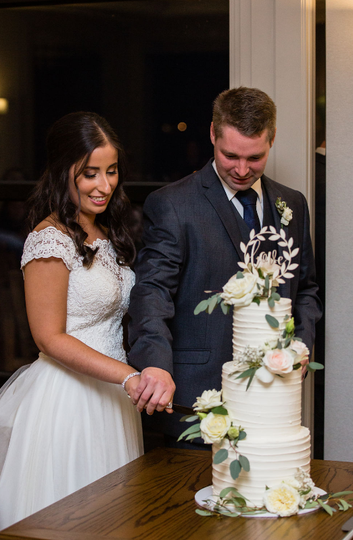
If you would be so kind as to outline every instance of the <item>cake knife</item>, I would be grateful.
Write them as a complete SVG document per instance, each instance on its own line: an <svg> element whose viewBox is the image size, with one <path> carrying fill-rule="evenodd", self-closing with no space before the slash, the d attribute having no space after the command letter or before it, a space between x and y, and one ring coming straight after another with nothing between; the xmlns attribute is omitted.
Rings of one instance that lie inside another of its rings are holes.
<svg viewBox="0 0 353 540"><path fill-rule="evenodd" d="M175 412L186 415L193 415L195 414L192 408L173 403L173 407L172 407Z"/></svg>

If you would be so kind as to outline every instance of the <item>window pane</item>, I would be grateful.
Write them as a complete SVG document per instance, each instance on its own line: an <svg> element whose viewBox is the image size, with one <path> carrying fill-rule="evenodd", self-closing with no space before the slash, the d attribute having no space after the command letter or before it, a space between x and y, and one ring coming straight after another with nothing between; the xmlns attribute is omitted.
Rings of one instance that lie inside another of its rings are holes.
<svg viewBox="0 0 353 540"><path fill-rule="evenodd" d="M19 264L23 242L27 232L24 223L26 212L24 203L45 165L45 138L48 127L58 118L72 111L92 110L104 116L116 129L128 154L130 165L130 185L126 186L130 197L135 203L142 203L147 193L159 183L173 181L203 166L211 155L212 149L209 139L212 101L218 93L229 87L229 0L151 0L52 5L48 1L36 6L25 0L22 7L0 7L0 305L0 371L11 371L35 358L37 351L31 339L25 315L23 285Z"/></svg>

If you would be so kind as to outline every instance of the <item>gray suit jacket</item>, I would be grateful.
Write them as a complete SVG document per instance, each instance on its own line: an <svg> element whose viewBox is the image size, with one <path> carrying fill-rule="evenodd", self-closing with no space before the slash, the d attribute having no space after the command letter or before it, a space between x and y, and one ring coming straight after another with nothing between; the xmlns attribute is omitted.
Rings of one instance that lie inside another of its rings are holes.
<svg viewBox="0 0 353 540"><path fill-rule="evenodd" d="M249 231L245 223L229 201L213 168L211 159L203 169L181 180L154 192L148 197L145 204L144 247L140 252L136 265L136 284L131 293L129 337L131 347L129 362L140 370L148 366L160 367L172 373L176 386L174 402L191 407L203 390L221 388L221 375L222 363L232 360L232 315L225 316L219 307L210 316L204 312L196 316L192 313L197 304L207 296L204 291L220 291L229 278L239 270L237 263L244 258L239 246L241 241L247 243ZM293 211L293 218L286 230L287 238L294 237L293 248L300 247L300 253L293 262L299 262L299 268L293 272L295 276L280 287L279 294L292 299L297 334L312 349L315 333L315 324L321 314L321 308L317 293L314 262L309 230L309 216L306 200L301 193L262 176L262 185L265 192L264 225L270 221L280 230L280 217L273 203L279 195ZM184 425L178 425L178 416L156 413L150 419L156 428L166 433L177 435L183 430Z"/></svg>

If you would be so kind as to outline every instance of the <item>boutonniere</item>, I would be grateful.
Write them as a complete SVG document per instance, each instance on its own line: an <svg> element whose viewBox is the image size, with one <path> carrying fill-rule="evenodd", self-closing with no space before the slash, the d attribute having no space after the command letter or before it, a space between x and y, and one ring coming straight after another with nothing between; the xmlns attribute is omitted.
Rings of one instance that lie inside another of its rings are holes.
<svg viewBox="0 0 353 540"><path fill-rule="evenodd" d="M292 219L293 215L293 210L288 207L286 202L282 201L281 197L277 197L275 204L276 208L278 212L281 217L281 228L283 228L283 225L287 226Z"/></svg>

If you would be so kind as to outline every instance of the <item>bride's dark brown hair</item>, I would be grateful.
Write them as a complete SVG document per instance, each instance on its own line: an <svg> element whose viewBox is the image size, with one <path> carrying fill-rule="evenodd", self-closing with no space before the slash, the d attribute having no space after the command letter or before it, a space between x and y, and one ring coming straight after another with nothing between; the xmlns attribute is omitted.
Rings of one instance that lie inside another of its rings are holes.
<svg viewBox="0 0 353 540"><path fill-rule="evenodd" d="M80 202L78 208L71 200L69 193L69 170L75 164L75 174L74 181L80 201L80 194L75 180L83 173L91 154L96 148L110 144L118 151L118 165L119 181L106 209L103 213L96 215L96 222L106 228L108 237L111 241L117 253L117 260L126 265L131 265L135 257L135 248L128 228L129 212L130 203L123 189L123 185L126 174L125 156L117 135L105 119L93 112L76 112L67 115L56 121L48 132L47 143L47 166L29 202L29 224L32 229L50 215L54 215L59 223L64 226L65 232L70 235L76 245L78 253L83 256L83 264L88 267L92 264L97 248L93 249L84 243L88 235L82 228L78 222L78 216L80 209Z"/></svg>

